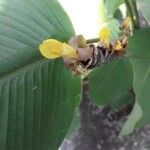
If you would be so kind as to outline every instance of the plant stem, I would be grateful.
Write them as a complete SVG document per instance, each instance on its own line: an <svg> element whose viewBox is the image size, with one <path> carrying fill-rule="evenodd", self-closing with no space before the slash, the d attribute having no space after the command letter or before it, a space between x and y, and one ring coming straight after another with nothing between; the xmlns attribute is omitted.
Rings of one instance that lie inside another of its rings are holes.
<svg viewBox="0 0 150 150"><path fill-rule="evenodd" d="M95 38L91 39L87 39L86 42L88 44L93 43L97 43L99 40L99 38Z"/></svg>
<svg viewBox="0 0 150 150"><path fill-rule="evenodd" d="M139 16L137 8L137 5L135 0L132 0L133 10L134 10L135 18L136 28L139 28L140 27Z"/></svg>

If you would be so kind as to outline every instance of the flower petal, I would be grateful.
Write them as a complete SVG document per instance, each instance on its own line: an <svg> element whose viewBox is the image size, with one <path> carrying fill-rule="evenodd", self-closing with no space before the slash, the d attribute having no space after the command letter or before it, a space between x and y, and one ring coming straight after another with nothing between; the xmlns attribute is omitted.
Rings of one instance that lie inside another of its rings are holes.
<svg viewBox="0 0 150 150"><path fill-rule="evenodd" d="M77 51L72 47L66 43L63 43L63 47L62 56L64 56L74 58L79 58Z"/></svg>
<svg viewBox="0 0 150 150"><path fill-rule="evenodd" d="M39 47L39 49L42 55L47 58L52 59L57 58L62 56L62 53L61 55L63 48L63 44L60 42L54 39L50 39L43 41L43 42Z"/></svg>
<svg viewBox="0 0 150 150"><path fill-rule="evenodd" d="M99 37L101 42L104 42L107 46L108 47L109 47L110 35L110 31L108 27L104 27L100 32Z"/></svg>

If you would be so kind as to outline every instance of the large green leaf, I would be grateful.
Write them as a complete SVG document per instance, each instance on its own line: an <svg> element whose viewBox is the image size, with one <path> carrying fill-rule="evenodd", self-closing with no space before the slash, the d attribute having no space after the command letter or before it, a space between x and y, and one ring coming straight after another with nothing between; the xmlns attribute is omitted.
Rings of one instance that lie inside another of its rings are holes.
<svg viewBox="0 0 150 150"><path fill-rule="evenodd" d="M51 61L43 59L40 55L38 49L39 44L44 40L48 38L55 38L62 41L68 40L74 33L73 29L67 16L57 1L53 0L0 0L0 150L56 150L63 139L70 125L74 115L75 109L79 102L80 90L80 80L78 77L74 77L64 66L61 60L57 60Z"/></svg>
<svg viewBox="0 0 150 150"><path fill-rule="evenodd" d="M132 85L132 68L128 59L127 58L123 58L112 62L97 69L96 69L89 74L88 79L89 77L90 95L91 97L94 102L99 105L105 105L113 103L119 99L123 96L128 92Z"/></svg>
<svg viewBox="0 0 150 150"><path fill-rule="evenodd" d="M122 131L123 134L127 134L133 131L134 127L138 128L142 126L150 121L150 115L149 117L150 111L149 107L150 105L150 41L149 43L150 35L150 28L148 29L141 29L135 32L134 36L130 39L129 44L129 48L128 53L130 57L133 68L134 76L134 90L136 94L136 103L133 110ZM133 118L131 123L130 118Z"/></svg>
<svg viewBox="0 0 150 150"><path fill-rule="evenodd" d="M138 5L142 13L149 23L150 21L150 10L149 12L150 8L150 2L149 4L150 1L148 0L137 0Z"/></svg>

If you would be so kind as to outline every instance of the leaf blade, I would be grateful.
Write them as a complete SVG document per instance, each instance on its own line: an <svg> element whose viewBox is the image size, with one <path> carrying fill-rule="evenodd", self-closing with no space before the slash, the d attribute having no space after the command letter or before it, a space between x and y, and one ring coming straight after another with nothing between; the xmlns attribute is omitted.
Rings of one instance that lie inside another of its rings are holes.
<svg viewBox="0 0 150 150"><path fill-rule="evenodd" d="M94 102L98 105L108 105L115 102L117 100L128 92L132 85L132 69L129 60L126 58L115 61L103 66L102 67L91 72L88 77L89 78L90 94L91 97ZM128 75L125 73L128 72Z"/></svg>
<svg viewBox="0 0 150 150"><path fill-rule="evenodd" d="M134 76L134 80L133 85L136 96L136 103L138 103L142 113L141 117L139 117L137 121L133 119L133 122L131 126L130 127L130 123L129 119L131 118L134 118L135 112L138 110L134 108L126 123L126 126L128 126L130 132L127 132L127 134L132 132L135 129L133 128L138 128L142 127L147 123L150 121L149 116L149 103L148 99L150 98L149 90L148 90L150 86L150 58L149 46L150 46L148 39L149 39L150 29L148 28L146 29L141 29L136 31L134 35L130 40L129 43L128 54L130 57L131 62L133 67ZM134 106L135 108L137 107L135 106ZM125 126L123 129L124 130Z"/></svg>
<svg viewBox="0 0 150 150"><path fill-rule="evenodd" d="M0 0L0 64L0 109L0 149L4 150L8 149L17 150L29 149L44 150L52 149L53 150L57 149L65 136L74 116L75 109L79 104L81 88L81 82L79 77L74 77L64 66L62 60L47 60L42 58L38 50L39 43L48 38L55 38L61 41L67 41L74 33L71 23L62 8L57 1L53 0L33 0L29 1L25 0L20 1L18 0Z"/></svg>

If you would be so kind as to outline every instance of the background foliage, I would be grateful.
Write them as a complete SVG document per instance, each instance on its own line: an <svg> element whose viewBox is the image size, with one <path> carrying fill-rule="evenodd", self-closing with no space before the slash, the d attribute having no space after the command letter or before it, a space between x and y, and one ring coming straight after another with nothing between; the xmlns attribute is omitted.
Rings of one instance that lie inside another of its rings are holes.
<svg viewBox="0 0 150 150"><path fill-rule="evenodd" d="M66 69L60 59L51 61L44 59L39 55L38 48L39 44L44 40L48 38L54 38L61 41L66 41L75 34L69 18L56 0L0 0L0 149L5 150L25 150L29 149L44 150L54 150L58 148L65 136L73 120L75 111L79 104L81 93L81 81L80 77L72 76L71 72ZM128 52L128 58L119 59L90 72L88 76L90 87L90 96L92 101L98 105L111 105L116 108L135 100L135 104L131 113L121 132L122 135L130 134L136 128L142 127L149 122L150 88L150 52L149 48L150 28L141 29L139 22L139 18L136 5L138 5L140 10L149 23L150 19L150 6L148 0L113 0L100 0L100 4L99 11L101 23L106 23L111 29L113 38L117 39L119 31L118 27L120 18L124 18L119 8L122 3L126 4L127 12L132 18L134 29L134 35L129 39ZM129 93L132 88L134 96Z"/></svg>

